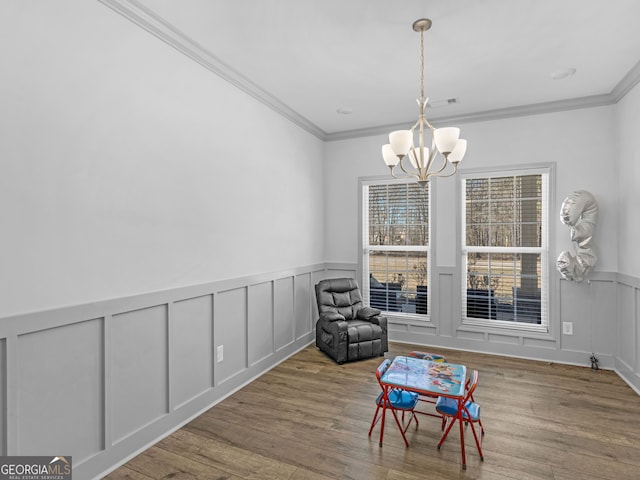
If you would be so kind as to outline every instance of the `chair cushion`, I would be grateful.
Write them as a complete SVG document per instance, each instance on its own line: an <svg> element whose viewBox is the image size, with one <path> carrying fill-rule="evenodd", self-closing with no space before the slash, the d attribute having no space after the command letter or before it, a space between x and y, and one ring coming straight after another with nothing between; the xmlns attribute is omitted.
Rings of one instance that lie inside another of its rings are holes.
<svg viewBox="0 0 640 480"><path fill-rule="evenodd" d="M350 360L355 360L368 358L381 355L384 353L381 339L376 339L369 341L363 341L356 343L348 343L348 351L347 358Z"/></svg>
<svg viewBox="0 0 640 480"><path fill-rule="evenodd" d="M456 400L446 397L438 397L436 404L436 409L439 413L450 416L456 416L458 408L458 404Z"/></svg>
<svg viewBox="0 0 640 480"><path fill-rule="evenodd" d="M436 404L436 410L443 415L456 416L458 409L458 404L456 400L445 397L438 397ZM469 413L468 416L466 411L463 411L463 419L470 419L473 421L477 421L480 417L480 405L474 402L469 401L464 405Z"/></svg>
<svg viewBox="0 0 640 480"><path fill-rule="evenodd" d="M475 421L479 420L480 416L480 405L477 403L469 401L465 406L469 414L471 420ZM465 419L467 416L466 411L463 416Z"/></svg>
<svg viewBox="0 0 640 480"><path fill-rule="evenodd" d="M393 407L393 408L401 410L409 410L414 409L418 401L418 393L403 390L397 389L393 390L389 393L389 399ZM376 403L382 407L382 401L383 393L381 392L376 399Z"/></svg>
<svg viewBox="0 0 640 480"><path fill-rule="evenodd" d="M352 320L348 322L348 342L351 344L380 339L382 334L382 330L380 326L376 324L363 320Z"/></svg>
<svg viewBox="0 0 640 480"><path fill-rule="evenodd" d="M375 317L380 315L382 313L380 310L368 307L361 307L356 313L356 318L362 320L369 320Z"/></svg>
<svg viewBox="0 0 640 480"><path fill-rule="evenodd" d="M337 312L344 316L348 320L355 319L357 310L364 306L358 285L354 279L346 278L340 279L329 279L320 281L316 286L316 294L319 313L330 311Z"/></svg>

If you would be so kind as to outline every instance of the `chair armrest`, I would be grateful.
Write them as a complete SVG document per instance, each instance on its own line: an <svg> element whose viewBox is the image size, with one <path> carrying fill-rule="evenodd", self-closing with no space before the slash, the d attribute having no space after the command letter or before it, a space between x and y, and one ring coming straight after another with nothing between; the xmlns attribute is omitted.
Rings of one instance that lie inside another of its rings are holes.
<svg viewBox="0 0 640 480"><path fill-rule="evenodd" d="M328 322L341 321L345 321L345 317L339 313L337 312L324 312L320 314L320 320L323 321Z"/></svg>
<svg viewBox="0 0 640 480"><path fill-rule="evenodd" d="M356 317L361 320L370 320L374 317L381 315L381 311L377 309L369 307L361 307L356 313Z"/></svg>

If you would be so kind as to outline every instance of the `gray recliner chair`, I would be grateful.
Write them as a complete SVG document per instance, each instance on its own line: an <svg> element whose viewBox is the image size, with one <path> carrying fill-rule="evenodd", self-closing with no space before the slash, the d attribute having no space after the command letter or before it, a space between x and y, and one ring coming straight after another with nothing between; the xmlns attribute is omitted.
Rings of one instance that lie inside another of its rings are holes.
<svg viewBox="0 0 640 480"><path fill-rule="evenodd" d="M388 351L387 318L380 315L381 311L364 305L357 282L351 278L321 280L315 287L319 318L316 323L316 346L339 364L350 361L380 356Z"/></svg>

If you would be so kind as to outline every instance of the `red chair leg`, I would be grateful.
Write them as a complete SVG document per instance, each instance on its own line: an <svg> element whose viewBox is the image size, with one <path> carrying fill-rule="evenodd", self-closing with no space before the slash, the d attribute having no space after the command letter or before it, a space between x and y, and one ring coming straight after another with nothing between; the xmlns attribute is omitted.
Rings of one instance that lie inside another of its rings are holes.
<svg viewBox="0 0 640 480"><path fill-rule="evenodd" d="M383 438L385 422L386 411L386 407L387 406L383 405L382 410L382 415L380 431L379 444L381 448L383 444Z"/></svg>
<svg viewBox="0 0 640 480"><path fill-rule="evenodd" d="M460 429L460 437L461 449L462 465L462 469L466 470L466 461L465 448L464 433L464 429L459 406L459 418L458 418Z"/></svg>
<svg viewBox="0 0 640 480"><path fill-rule="evenodd" d="M477 447L481 462L482 461L484 461L483 453L481 448L481 444L479 441L473 422L471 422L471 427L476 445Z"/></svg>
<svg viewBox="0 0 640 480"><path fill-rule="evenodd" d="M405 432L406 431L402 426L397 416L396 412L392 407L391 410L397 425L399 429L405 443L406 447L409 447L409 443L406 437Z"/></svg>
<svg viewBox="0 0 640 480"><path fill-rule="evenodd" d="M379 417L378 419L378 415L380 408L380 407L378 404L371 424L370 429L368 433L368 436L371 436L373 429L376 424L380 419Z"/></svg>
<svg viewBox="0 0 640 480"><path fill-rule="evenodd" d="M443 434L437 446L438 449L440 449L451 429L455 423L457 419L454 417L452 417L450 422Z"/></svg>

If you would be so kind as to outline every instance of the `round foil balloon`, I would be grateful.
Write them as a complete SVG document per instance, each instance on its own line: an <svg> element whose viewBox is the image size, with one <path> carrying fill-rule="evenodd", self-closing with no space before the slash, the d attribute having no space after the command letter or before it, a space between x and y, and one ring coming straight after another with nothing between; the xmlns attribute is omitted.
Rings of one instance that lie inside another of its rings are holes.
<svg viewBox="0 0 640 480"><path fill-rule="evenodd" d="M575 247L576 253L574 254L568 251L562 251L556 262L557 269L564 279L581 283L586 280L597 260L593 243L593 234L598 218L598 206L594 197L589 191L579 190L570 194L564 201L561 209L560 218L563 223L571 228L571 239Z"/></svg>

